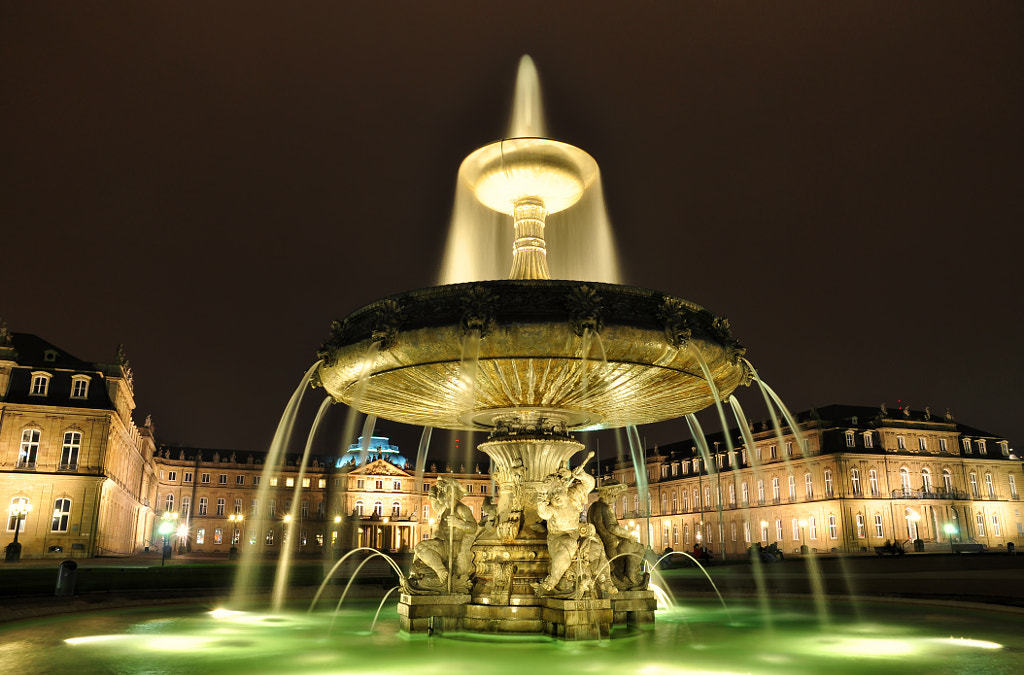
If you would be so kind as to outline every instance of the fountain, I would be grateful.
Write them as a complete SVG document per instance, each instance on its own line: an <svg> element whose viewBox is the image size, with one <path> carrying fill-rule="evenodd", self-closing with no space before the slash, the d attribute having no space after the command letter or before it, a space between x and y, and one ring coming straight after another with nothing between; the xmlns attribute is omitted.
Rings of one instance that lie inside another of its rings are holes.
<svg viewBox="0 0 1024 675"><path fill-rule="evenodd" d="M547 138L523 137L499 140L470 153L459 170L459 180L481 204L511 219L514 234L511 270L507 280L484 280L411 291L374 302L335 322L318 355L323 362L312 379L335 399L374 417L425 427L487 432L489 438L478 448L490 457L499 494L485 526L478 527L470 514L460 514L459 485L439 483L431 497L442 522L438 536L416 546L414 565L399 604L405 631L422 632L443 620L446 629L504 633L543 633L571 640L605 637L616 622L652 622L656 600L645 580L618 573L608 558L621 548L615 535L599 536L591 523L579 522L596 482L581 462L570 471L570 459L585 448L573 436L573 431L618 428L679 418L712 405L748 379L742 348L730 335L728 323L694 303L659 292L616 284L550 279L545 236L546 217L572 208L598 180L597 162L580 148Z"/></svg>
<svg viewBox="0 0 1024 675"><path fill-rule="evenodd" d="M165 608L90 614L86 636L76 615L0 628L3 662L23 672L272 672L462 672L519 673L528 668L625 673L739 672L1015 672L1021 642L1012 614L992 615L976 607L959 607L955 612L902 602L872 607L888 621L881 625L842 615L855 610L841 602L829 603L834 616L827 631L803 603L776 602L774 616L736 602L690 598L675 608L659 610L658 630L635 630L654 621L656 597L638 561L637 543L618 524L608 504L623 486L607 482L580 521L596 481L586 470L588 456L571 463L586 448L572 436L578 430L621 428L646 423L686 416L720 402L755 375L725 322L692 302L653 291L615 284L548 279L545 216L571 207L598 186L596 162L580 149L555 141L533 137L507 139L475 151L464 163L459 178L489 208L514 219L512 279L460 283L403 293L371 304L335 323L308 378L332 397L368 414L425 427L417 462L420 472L431 428L485 431L489 438L478 447L491 458L499 491L482 527L461 502L462 485L442 475L428 493L440 523L432 538L417 545L411 573L402 579L396 620L377 622L383 603L349 604L334 612L270 613ZM301 396L297 391L278 435L285 436ZM365 454L373 442L371 423L358 446ZM605 640L625 624L627 639Z"/></svg>

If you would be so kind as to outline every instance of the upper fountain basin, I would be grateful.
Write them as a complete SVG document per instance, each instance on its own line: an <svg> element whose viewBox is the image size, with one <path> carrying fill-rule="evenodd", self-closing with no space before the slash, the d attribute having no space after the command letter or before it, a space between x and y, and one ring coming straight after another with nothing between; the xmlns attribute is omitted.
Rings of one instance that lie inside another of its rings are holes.
<svg viewBox="0 0 1024 675"><path fill-rule="evenodd" d="M464 160L459 171L460 178L482 203L496 211L512 216L515 203L527 199L541 200L548 214L563 211L579 201L586 189L593 184L598 174L597 163L588 153L572 145L545 138L511 138L492 143L475 151Z"/></svg>
<svg viewBox="0 0 1024 675"><path fill-rule="evenodd" d="M620 285L558 280L504 280L450 285L406 292L368 305L332 325L331 334L318 353L323 362L313 380L336 399L368 414L403 423L449 429L487 429L508 412L555 413L572 429L611 428L673 419L709 406L715 399L699 365L702 357L723 399L746 378L741 345L730 337L727 323L696 304L655 291Z"/></svg>

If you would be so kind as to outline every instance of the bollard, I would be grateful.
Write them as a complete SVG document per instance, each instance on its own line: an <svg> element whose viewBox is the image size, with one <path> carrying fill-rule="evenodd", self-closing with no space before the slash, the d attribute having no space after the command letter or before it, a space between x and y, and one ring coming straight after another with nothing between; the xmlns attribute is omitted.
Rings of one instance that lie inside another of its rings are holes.
<svg viewBox="0 0 1024 675"><path fill-rule="evenodd" d="M55 592L55 596L60 597L66 597L74 595L77 570L77 563L72 560L64 560L59 566Z"/></svg>

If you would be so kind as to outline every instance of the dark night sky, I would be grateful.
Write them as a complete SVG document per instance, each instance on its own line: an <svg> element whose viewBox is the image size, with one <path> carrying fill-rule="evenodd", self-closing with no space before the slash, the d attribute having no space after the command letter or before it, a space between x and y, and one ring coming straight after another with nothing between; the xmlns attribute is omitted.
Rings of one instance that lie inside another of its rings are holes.
<svg viewBox="0 0 1024 675"><path fill-rule="evenodd" d="M686 297L730 319L752 362L794 410L833 403L950 408L958 420L1023 443L1021 253L1024 204L1024 4L1017 2L699 2L251 2L3 3L0 12L0 313L12 331L35 333L86 360L109 361L123 341L136 373L137 421L152 413L161 442L261 450L332 320L383 296L436 282L458 165L468 152L503 135L519 58L529 52L539 68L551 136L583 147L598 160L628 282ZM681 439L685 424L640 431L650 443ZM384 422L377 429L407 446L419 431ZM740 398L754 410L759 396L751 389Z"/></svg>

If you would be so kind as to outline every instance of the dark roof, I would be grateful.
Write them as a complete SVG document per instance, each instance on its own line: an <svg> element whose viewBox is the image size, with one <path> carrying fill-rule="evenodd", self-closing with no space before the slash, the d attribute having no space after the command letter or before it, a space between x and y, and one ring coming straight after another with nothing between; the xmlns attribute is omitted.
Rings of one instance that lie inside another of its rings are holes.
<svg viewBox="0 0 1024 675"><path fill-rule="evenodd" d="M14 351L14 360L22 367L55 368L78 370L96 370L95 364L79 359L68 352L33 334L25 333L11 333L11 346ZM47 361L46 356L48 351L55 357Z"/></svg>

